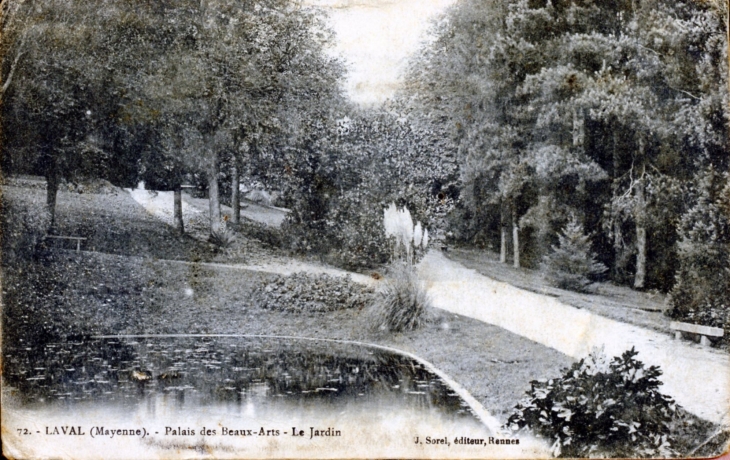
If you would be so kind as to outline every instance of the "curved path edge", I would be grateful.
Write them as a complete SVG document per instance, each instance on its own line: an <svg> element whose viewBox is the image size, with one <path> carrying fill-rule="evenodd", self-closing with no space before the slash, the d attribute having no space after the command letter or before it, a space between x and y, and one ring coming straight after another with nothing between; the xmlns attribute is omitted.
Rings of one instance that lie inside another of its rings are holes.
<svg viewBox="0 0 730 460"><path fill-rule="evenodd" d="M492 433L496 435L502 432L500 422L488 412L467 390L430 362L412 353L392 347L365 342L339 339L317 338L301 336L254 334L125 334L123 335L100 335L90 336L94 339L144 338L177 338L210 337L253 338L282 339L337 343L361 346L380 350L408 357L422 365L430 372L436 375L445 382L467 403L474 414Z"/></svg>
<svg viewBox="0 0 730 460"><path fill-rule="evenodd" d="M497 326L554 349L575 359L585 358L594 348L603 349L608 357L618 356L633 347L639 352L638 359L648 365L660 366L662 372L662 392L671 396L688 411L700 417L718 424L730 425L730 355L721 351L674 339L668 335L606 318L588 311L563 304L556 299L517 288L506 283L496 281L447 258L443 253L431 250L417 267L435 307L466 316Z"/></svg>

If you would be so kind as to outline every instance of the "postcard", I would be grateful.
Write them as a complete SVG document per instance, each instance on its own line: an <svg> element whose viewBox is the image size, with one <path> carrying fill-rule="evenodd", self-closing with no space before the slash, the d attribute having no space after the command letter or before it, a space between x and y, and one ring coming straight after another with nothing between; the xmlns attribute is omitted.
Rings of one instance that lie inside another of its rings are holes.
<svg viewBox="0 0 730 460"><path fill-rule="evenodd" d="M728 3L712 0L637 0L621 2L569 0L2 0L0 41L0 258L2 293L2 454L10 459L547 458L710 458L727 455L730 436L730 108Z"/></svg>

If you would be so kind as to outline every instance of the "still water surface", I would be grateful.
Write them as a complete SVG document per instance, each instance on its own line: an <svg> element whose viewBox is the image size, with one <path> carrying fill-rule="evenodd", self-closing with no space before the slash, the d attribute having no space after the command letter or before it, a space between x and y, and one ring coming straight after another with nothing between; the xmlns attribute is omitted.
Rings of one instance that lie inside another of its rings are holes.
<svg viewBox="0 0 730 460"><path fill-rule="evenodd" d="M171 451L181 457L253 457L261 455L322 457L323 451L335 456L443 456L462 457L515 456L520 449L454 444L459 437L486 439L493 436L456 392L419 362L402 355L362 345L289 339L226 337L143 337L135 338L93 339L6 350L3 401L11 425L27 426L30 433L19 439L41 457L46 447L69 449L75 458L94 457L102 448L108 458L169 457ZM67 435L73 426L78 435Z"/></svg>

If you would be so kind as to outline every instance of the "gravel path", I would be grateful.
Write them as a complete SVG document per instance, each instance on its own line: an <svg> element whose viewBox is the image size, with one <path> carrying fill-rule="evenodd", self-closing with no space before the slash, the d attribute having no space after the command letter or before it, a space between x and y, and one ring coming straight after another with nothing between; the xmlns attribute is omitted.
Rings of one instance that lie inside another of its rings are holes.
<svg viewBox="0 0 730 460"><path fill-rule="evenodd" d="M215 267L239 270L253 271L278 274L283 275L290 275L303 272L311 274L327 274L333 276L349 276L354 282L366 285L375 286L378 282L371 277L325 265L289 259L285 261L263 261L251 264L221 263L197 262L193 262L178 260L166 260L166 262L187 265L205 267Z"/></svg>
<svg viewBox="0 0 730 460"><path fill-rule="evenodd" d="M133 199L143 206L149 212L172 226L173 216L174 191L161 191L155 192L137 188L138 189L127 189ZM281 208L261 206L253 203L242 203L241 216L264 224L273 227L280 227L288 211ZM208 221L208 199L194 198L186 194L182 194L182 202L183 218L186 225L199 220L206 226ZM221 213L230 215L233 211L229 206L221 205Z"/></svg>
<svg viewBox="0 0 730 460"><path fill-rule="evenodd" d="M605 318L587 311L566 305L553 298L519 289L505 283L495 281L446 258L442 253L431 250L419 265L419 272L426 285L436 307L496 325L577 359L584 357L595 347L604 347L607 356L616 356L634 346L639 353L638 359L649 365L659 365L664 372L662 391L674 397L677 402L693 414L716 423L730 423L728 412L730 405L730 357L719 350L704 348L690 342L674 340L671 336Z"/></svg>
<svg viewBox="0 0 730 460"><path fill-rule="evenodd" d="M584 358L594 347L603 348L608 356L616 356L633 347L639 352L638 358L648 365L659 365L663 371L663 390L690 412L712 422L730 424L730 357L721 351L702 347L685 341L676 341L669 335L609 319L562 303L554 298L520 289L491 279L448 259L439 252L431 250L419 265L419 272L436 307L492 324L551 348L576 359ZM296 272L323 273L340 276L350 275L355 282L373 284L372 278L327 266L291 259L286 261L266 260L250 264L214 264L228 267L282 274L291 274ZM166 221L168 204L172 208L172 192L160 192L155 197L144 191L132 191L132 196L150 212ZM251 218L258 220L254 209Z"/></svg>

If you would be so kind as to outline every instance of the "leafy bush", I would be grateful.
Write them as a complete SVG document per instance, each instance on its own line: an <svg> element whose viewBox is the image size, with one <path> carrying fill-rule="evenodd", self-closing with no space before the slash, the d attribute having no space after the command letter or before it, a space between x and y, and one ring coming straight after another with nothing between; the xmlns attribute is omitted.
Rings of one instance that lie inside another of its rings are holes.
<svg viewBox="0 0 730 460"><path fill-rule="evenodd" d="M373 326L377 329L384 329L393 332L397 332L416 329L423 323L426 310L430 307L430 300L413 267L406 263L398 262L391 265L379 289L375 293L371 307Z"/></svg>
<svg viewBox="0 0 730 460"><path fill-rule="evenodd" d="M529 431L552 442L553 453L557 456L572 457L609 456L626 458L673 455L670 426L677 413L677 407L671 398L659 392L661 370L656 365L645 369L642 362L635 359L638 353L633 348L608 362L603 352L595 351L566 370L562 377L556 379L532 381L526 398L517 405L506 425L513 431Z"/></svg>
<svg viewBox="0 0 730 460"><path fill-rule="evenodd" d="M290 276L278 276L272 280L264 283L254 290L253 299L262 308L280 311L297 312L322 312L353 308L362 308L369 300L372 294L371 289L353 282L349 276L345 277L332 276L325 274L312 275L304 273L296 273Z"/></svg>
<svg viewBox="0 0 730 460"><path fill-rule="evenodd" d="M388 262L390 256L389 243L384 231L382 223L382 205L377 202L371 202L372 197L360 190L356 189L345 193L335 201L329 213L328 227L333 231L331 241L332 245L329 249L327 257L328 261L338 266L353 270L372 268Z"/></svg>
<svg viewBox="0 0 730 460"><path fill-rule="evenodd" d="M256 189L246 194L246 199L257 204L268 207L272 206L272 196L265 190Z"/></svg>
<svg viewBox="0 0 730 460"><path fill-rule="evenodd" d="M34 206L22 206L18 203L14 203L3 193L2 200L1 218L2 240L2 257L4 263L11 263L16 260L27 260L35 256L40 248L44 237L50 225L50 215L46 207L40 203L34 203Z"/></svg>
<svg viewBox="0 0 730 460"><path fill-rule="evenodd" d="M590 237L584 234L583 226L573 218L565 227L559 237L559 247L553 246L553 252L545 256L543 265L548 281L556 287L583 292L587 292L592 281L589 277L601 274L607 270L606 266L595 260L595 256L591 249Z"/></svg>

